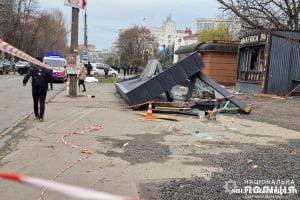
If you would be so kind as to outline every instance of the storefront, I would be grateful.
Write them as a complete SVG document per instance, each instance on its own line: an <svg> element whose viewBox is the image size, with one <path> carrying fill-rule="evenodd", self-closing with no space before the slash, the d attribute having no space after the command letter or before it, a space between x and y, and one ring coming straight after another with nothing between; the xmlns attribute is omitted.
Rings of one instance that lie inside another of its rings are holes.
<svg viewBox="0 0 300 200"><path fill-rule="evenodd" d="M241 38L239 49L238 68L236 87L238 91L253 93L281 94L280 95L286 94L296 87L296 83L300 78L300 32L279 30L270 30L268 31L263 31L251 33L246 35Z"/></svg>

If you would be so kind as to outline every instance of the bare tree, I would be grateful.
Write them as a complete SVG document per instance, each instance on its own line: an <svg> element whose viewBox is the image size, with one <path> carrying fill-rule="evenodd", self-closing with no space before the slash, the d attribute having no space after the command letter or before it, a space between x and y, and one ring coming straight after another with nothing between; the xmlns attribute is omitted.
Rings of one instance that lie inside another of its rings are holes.
<svg viewBox="0 0 300 200"><path fill-rule="evenodd" d="M143 60L143 62L147 62L148 60L148 55L153 52L157 52L157 44L155 39L156 39L154 35L152 35L150 30L144 27L133 26L135 27L128 29L127 29L121 32L120 31L119 37L115 44L119 52L119 55L121 55L122 62L137 62L137 60ZM137 63L133 63L131 64L135 64Z"/></svg>
<svg viewBox="0 0 300 200"><path fill-rule="evenodd" d="M3 39L11 44L16 46L20 48L23 48L23 42L25 35L26 30L27 32L27 23L30 15L31 16L33 17L38 15L38 11L37 9L38 5L36 0L3 0L0 4L0 23L1 31L0 35Z"/></svg>
<svg viewBox="0 0 300 200"><path fill-rule="evenodd" d="M0 38L12 45L33 56L42 56L47 53L52 52L59 52L65 54L67 51L67 32L65 20L61 11L55 10L48 12L40 12L38 9L38 4L37 0L0 0Z"/></svg>
<svg viewBox="0 0 300 200"><path fill-rule="evenodd" d="M39 54L46 55L44 54L56 52L57 53L65 54L68 52L67 49L67 38L68 32L66 26L66 21L61 11L56 9L50 12L43 12L35 25L39 27L37 32L35 34L35 38L32 39L36 49Z"/></svg>
<svg viewBox="0 0 300 200"><path fill-rule="evenodd" d="M244 28L249 29L256 29L260 30L264 29L273 28L293 30L299 30L299 24L300 4L299 0L217 0L221 5L221 9L235 15L241 19L243 23Z"/></svg>

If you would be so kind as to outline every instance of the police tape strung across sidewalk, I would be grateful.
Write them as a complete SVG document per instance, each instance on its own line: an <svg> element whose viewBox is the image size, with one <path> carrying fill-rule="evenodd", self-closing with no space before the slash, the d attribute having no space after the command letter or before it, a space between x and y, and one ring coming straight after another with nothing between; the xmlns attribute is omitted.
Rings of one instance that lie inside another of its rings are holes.
<svg viewBox="0 0 300 200"><path fill-rule="evenodd" d="M128 198L110 194L108 193L100 192L80 187L64 184L46 180L41 179L33 177L25 176L17 174L13 174L2 172L0 172L0 178L18 182L21 183L30 185L41 188L48 188L49 190L57 192L65 195L71 197L78 199L87 199L108 200L142 200L139 198Z"/></svg>
<svg viewBox="0 0 300 200"><path fill-rule="evenodd" d="M14 56L18 57L29 62L36 64L48 69L50 69L52 68L48 65L34 58L20 50L0 39L0 50L10 54Z"/></svg>
<svg viewBox="0 0 300 200"><path fill-rule="evenodd" d="M120 107L122 109L129 109L138 108L145 105L148 105L149 103L150 102L153 104L176 104L180 105L187 104L195 103L210 102L216 102L224 100L227 100L235 96L236 95L232 95L221 98L207 99L192 101L193 100L183 101L176 101L170 102L162 101L149 101L142 103L128 106ZM97 103L92 107L115 108L114 106L106 104L98 103ZM85 107L87 107L86 105Z"/></svg>

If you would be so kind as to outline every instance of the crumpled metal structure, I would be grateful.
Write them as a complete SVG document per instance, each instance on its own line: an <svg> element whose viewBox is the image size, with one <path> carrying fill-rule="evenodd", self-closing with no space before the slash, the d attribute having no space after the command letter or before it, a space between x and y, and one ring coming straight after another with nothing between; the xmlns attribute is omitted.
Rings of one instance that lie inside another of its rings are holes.
<svg viewBox="0 0 300 200"><path fill-rule="evenodd" d="M150 61L141 75L133 78L120 81L115 84L117 90L128 103L130 105L136 105L150 101L153 101L155 98L164 93L167 93L167 96L171 96L170 90L171 90L173 86L184 83L187 79L193 76L201 71L205 67L198 53L195 52L184 59L176 63L172 66L168 68L163 71L161 66L157 60L152 60Z"/></svg>

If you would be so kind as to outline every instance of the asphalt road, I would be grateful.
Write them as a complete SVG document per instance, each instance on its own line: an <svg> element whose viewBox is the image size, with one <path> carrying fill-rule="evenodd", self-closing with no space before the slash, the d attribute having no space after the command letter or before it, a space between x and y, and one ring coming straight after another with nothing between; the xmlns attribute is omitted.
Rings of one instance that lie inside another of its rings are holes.
<svg viewBox="0 0 300 200"><path fill-rule="evenodd" d="M0 105L1 105L0 110L1 113L0 118L1 123L0 124L0 131L1 133L5 131L14 125L18 121L25 117L24 116L29 114L32 110L31 102L32 104L31 92L30 87L23 87L22 80L23 76L17 74L13 75L12 73L8 75L0 75Z"/></svg>
<svg viewBox="0 0 300 200"><path fill-rule="evenodd" d="M30 80L24 88L22 81L24 77L17 73L15 74L11 73L7 75L0 75L0 114L1 112L0 119L0 148L12 137L5 134L13 129L14 129L15 125L26 118L33 113L33 105L31 91L31 85ZM47 97L47 102L51 98L65 86L64 84L59 84L54 84L54 90L48 92Z"/></svg>

